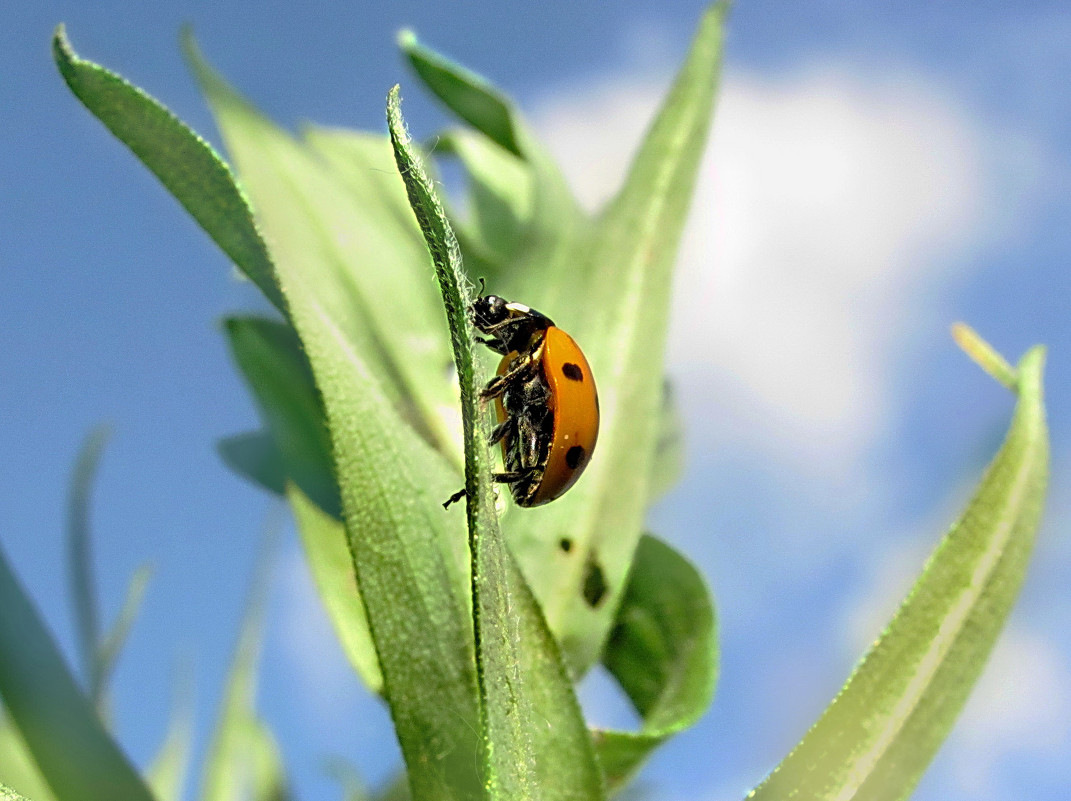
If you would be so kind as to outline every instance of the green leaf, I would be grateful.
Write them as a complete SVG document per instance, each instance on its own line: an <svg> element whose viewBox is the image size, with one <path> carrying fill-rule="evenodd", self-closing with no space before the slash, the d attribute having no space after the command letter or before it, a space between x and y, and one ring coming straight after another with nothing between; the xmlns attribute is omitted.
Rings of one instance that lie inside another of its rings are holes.
<svg viewBox="0 0 1071 801"><path fill-rule="evenodd" d="M446 309L460 384L465 439L467 511L472 567L471 583L486 783L491 799L603 799L601 776L594 757L592 744L555 642L499 531L495 510L486 427L477 389L474 353L476 343L466 315L469 300L455 237L420 161L412 147L401 115L399 92L396 86L388 97L387 118L399 170L404 179L413 209L430 251Z"/></svg>
<svg viewBox="0 0 1071 801"><path fill-rule="evenodd" d="M0 783L0 801L31 801L30 799L16 792L12 789Z"/></svg>
<svg viewBox="0 0 1071 801"><path fill-rule="evenodd" d="M256 399L265 425L282 460L286 475L298 485L307 496L330 515L341 518L341 505L333 470L330 439L324 424L324 415L312 374L296 334L288 325L261 318L236 317L225 320L225 327L234 357Z"/></svg>
<svg viewBox="0 0 1071 801"><path fill-rule="evenodd" d="M495 293L537 303L542 299L541 283L545 275L545 266L552 260L574 258L578 240L586 236L590 220L577 204L560 170L534 136L520 113L503 94L481 76L453 62L420 43L412 32L402 32L399 44L417 75L446 106L486 138L485 156L495 148L518 157L527 167L531 179L514 187L514 199L525 208L526 223L522 231L517 231L518 242L510 243L509 250L513 257L509 264L499 265L488 251L487 231L477 229L474 236L463 228L461 240L471 273L493 279ZM486 166L469 174L476 184L488 180Z"/></svg>
<svg viewBox="0 0 1071 801"><path fill-rule="evenodd" d="M188 774L194 733L193 696L189 674L180 675L171 711L169 724L163 743L146 772L147 779L155 797L160 801L181 801Z"/></svg>
<svg viewBox="0 0 1071 801"><path fill-rule="evenodd" d="M234 435L220 440L217 444L217 449L223 460L233 471L279 496L284 493L287 479L287 470L282 455L279 451L271 434L265 430Z"/></svg>
<svg viewBox="0 0 1071 801"><path fill-rule="evenodd" d="M597 660L623 594L633 554L641 534L648 498L657 490L650 485L660 439L664 349L673 265L712 116L719 70L725 5L713 5L703 17L688 56L636 156L622 190L589 230L563 234L557 248L541 248L542 260L523 302L541 309L572 334L586 354L599 387L602 418L597 449L583 478L561 500L508 519L511 543L574 672L581 673ZM593 606L583 588L597 576L606 590ZM574 546L563 556L557 543L568 538Z"/></svg>
<svg viewBox="0 0 1071 801"><path fill-rule="evenodd" d="M479 708L474 665L467 551L463 530L441 509L441 501L455 489L458 475L430 442L439 438L412 426L412 407L401 399L403 382L388 364L387 352L403 357L424 347L426 332L441 327L441 311L421 312L421 287L407 283L413 269L391 259L395 242L366 251L367 264L338 257L340 251L378 236L377 222L362 224L368 218L328 167L273 128L198 61L198 73L232 152L270 232L276 269L323 402L340 488L349 545L401 746L408 765L415 798L480 797L482 784L477 761ZM379 316L397 310L412 326L393 325L385 339L373 330L373 320L353 288L360 271L393 277L404 283L371 299ZM445 372L445 343L438 361L422 350L418 362L436 365L426 378L430 388L439 374L443 400L453 396ZM428 259L421 248L416 270ZM383 304L383 298L400 299L398 304ZM349 236L350 222L361 235ZM338 220L326 229L324 219Z"/></svg>
<svg viewBox="0 0 1071 801"><path fill-rule="evenodd" d="M246 613L220 705L219 714L206 757L200 797L203 801L280 801L287 796L284 784L266 781L265 777L282 777L282 768L273 740L258 718L255 706L257 667L262 643L271 577L270 564L271 543L276 539L275 525L269 525L250 591ZM274 787L278 793L269 792Z"/></svg>
<svg viewBox="0 0 1071 801"><path fill-rule="evenodd" d="M46 783L16 727L10 722L0 706L0 786L6 785L15 791L35 801L54 801L54 796Z"/></svg>
<svg viewBox="0 0 1071 801"><path fill-rule="evenodd" d="M532 178L530 169L524 161L483 136L463 130L445 132L438 138L435 149L438 156L449 155L456 156L465 169L468 180L468 192L470 223L464 227L471 230L469 235L477 247L491 259L500 264L514 257L521 245L532 214Z"/></svg>
<svg viewBox="0 0 1071 801"><path fill-rule="evenodd" d="M365 684L372 692L383 692L383 679L370 630L364 604L356 583L353 561L347 541L345 527L339 520L325 513L296 486L292 484L287 494L295 519L307 560L319 593L345 654Z"/></svg>
<svg viewBox="0 0 1071 801"><path fill-rule="evenodd" d="M60 24L53 39L53 55L63 77L72 91L86 107L150 169L237 266L257 285L277 308L283 310L285 306L273 277L272 265L262 238L253 221L249 204L229 168L207 143L147 93L93 62L82 59L73 51Z"/></svg>
<svg viewBox="0 0 1071 801"><path fill-rule="evenodd" d="M142 604L152 571L150 565L142 565L135 572L129 582L122 606L113 625L100 642L96 661L101 689L101 695L97 701L98 709L102 709L106 699L106 693L120 654L125 645Z"/></svg>
<svg viewBox="0 0 1071 801"><path fill-rule="evenodd" d="M518 122L510 101L483 77L460 66L421 44L411 30L403 30L398 37L398 45L405 53L414 69L430 90L442 99L456 114L505 150L518 156L522 154L521 141L524 137L518 130Z"/></svg>
<svg viewBox="0 0 1071 801"><path fill-rule="evenodd" d="M4 557L0 553L0 691L10 716L57 801L153 801L150 792L123 753L105 730L91 702L79 689L40 617L12 573Z"/></svg>
<svg viewBox="0 0 1071 801"><path fill-rule="evenodd" d="M706 584L694 566L674 549L647 534L640 540L626 592L603 657L604 664L620 683L644 722L639 732L595 731L597 752L611 792L623 788L651 752L671 736L693 725L711 704L717 677L716 623L713 606Z"/></svg>
<svg viewBox="0 0 1071 801"><path fill-rule="evenodd" d="M317 301L338 327L340 335L359 353L379 388L402 419L448 458L458 460L455 395L447 368L450 362L437 294L423 267L426 255L419 239L403 230L388 195L356 192L352 170L343 174L315 149L297 141L267 120L210 69L189 37L184 40L187 56L212 107L229 152L253 202L258 222L263 226L276 270L299 272L317 289ZM370 172L392 168L391 161L379 161L367 151L362 165ZM369 180L382 182L382 174Z"/></svg>
<svg viewBox="0 0 1071 801"><path fill-rule="evenodd" d="M902 799L909 795L950 730L983 667L1021 586L1040 520L1048 477L1048 440L1042 392L1043 348L1037 347L1024 354L1017 372L1018 401L1008 434L963 514L942 540L895 616L814 727L749 797L761 801L784 798L873 800Z"/></svg>
<svg viewBox="0 0 1071 801"><path fill-rule="evenodd" d="M91 700L99 709L103 709L104 682L99 658L101 636L92 558L89 512L92 490L103 449L111 435L110 426L101 425L92 430L84 442L76 462L69 493L67 521L67 545L71 587L71 598L80 654Z"/></svg>

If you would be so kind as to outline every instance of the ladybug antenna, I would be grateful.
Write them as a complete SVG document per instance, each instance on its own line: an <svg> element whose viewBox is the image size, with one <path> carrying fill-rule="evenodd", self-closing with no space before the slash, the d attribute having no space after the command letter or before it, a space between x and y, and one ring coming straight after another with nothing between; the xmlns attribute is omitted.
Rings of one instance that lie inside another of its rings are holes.
<svg viewBox="0 0 1071 801"><path fill-rule="evenodd" d="M477 280L479 280L480 286L480 290L477 298L481 298L484 296L485 288L485 281L483 277L481 277Z"/></svg>

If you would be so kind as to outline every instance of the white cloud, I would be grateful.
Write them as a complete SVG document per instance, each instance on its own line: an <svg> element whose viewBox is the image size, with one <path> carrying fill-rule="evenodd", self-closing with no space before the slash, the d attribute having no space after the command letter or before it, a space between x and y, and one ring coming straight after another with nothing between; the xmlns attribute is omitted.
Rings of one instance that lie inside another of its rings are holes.
<svg viewBox="0 0 1071 801"><path fill-rule="evenodd" d="M954 101L916 77L879 81L860 78L855 66L772 80L731 72L724 80L710 148L704 158L691 221L682 247L669 348L669 366L679 383L686 412L701 428L713 401L724 408L721 427L699 432L711 437L740 436L812 471L820 464L834 475L850 472L887 417L891 371L899 344L928 303L927 295L955 266L956 258L979 235L987 193L979 137ZM611 194L664 90L663 84L623 82L547 102L535 119L587 205L596 205Z"/></svg>

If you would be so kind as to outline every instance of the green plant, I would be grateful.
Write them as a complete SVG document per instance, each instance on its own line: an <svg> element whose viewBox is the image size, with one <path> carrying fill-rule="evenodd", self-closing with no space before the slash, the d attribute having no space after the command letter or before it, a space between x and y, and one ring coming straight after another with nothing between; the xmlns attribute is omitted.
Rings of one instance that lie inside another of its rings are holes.
<svg viewBox="0 0 1071 801"><path fill-rule="evenodd" d="M312 127L297 141L271 124L212 72L186 36L186 51L213 110L242 184L209 146L147 94L74 53L60 29L53 47L61 73L77 97L142 160L275 306L278 318L233 317L225 325L236 360L259 405L265 428L221 442L222 455L235 469L288 500L324 603L354 669L389 704L406 763L408 788L417 799L601 799L623 787L654 748L698 719L713 697L717 658L713 607L703 580L683 556L642 529L644 511L679 472L679 432L661 374L672 265L713 110L726 7L717 4L704 15L690 52L616 197L595 216L580 210L555 166L511 104L495 88L404 34L399 43L418 77L466 125L438 137L437 153L459 159L468 175L469 216L448 214L404 125L397 86L387 100L389 137ZM902 798L909 794L956 717L1017 594L1040 516L1047 475L1047 442L1041 394L1042 350L1032 349L1015 369L966 333L966 349L1020 397L1009 435L960 521L943 540L893 622L807 737L753 793L754 798ZM582 342L600 382L604 420L598 453L582 482L561 500L536 510L497 509L486 425L475 393L485 369L464 312L471 297L470 276L483 276L496 292L547 310ZM25 664L32 644L62 676L62 663L10 574L0 571L0 692L55 798L152 797L71 681L34 682ZM242 657L216 752L223 766L243 765L257 799L286 795L274 747L250 710L251 657ZM644 720L636 732L588 731L575 699L572 683L601 660ZM67 769L47 756L93 747L102 757ZM468 516L441 507L464 473ZM230 798L229 779L205 783L206 798ZM56 746L44 734L69 722L72 739Z"/></svg>

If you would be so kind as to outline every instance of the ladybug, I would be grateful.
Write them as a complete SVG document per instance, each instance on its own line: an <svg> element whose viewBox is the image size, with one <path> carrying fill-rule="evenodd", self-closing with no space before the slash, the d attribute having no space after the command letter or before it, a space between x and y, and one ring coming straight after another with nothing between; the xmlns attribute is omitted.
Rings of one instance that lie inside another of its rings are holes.
<svg viewBox="0 0 1071 801"><path fill-rule="evenodd" d="M599 432L599 406L597 392L590 366L576 342L545 315L525 305L505 300L495 295L481 295L468 307L470 321L484 336L477 339L502 356L496 375L480 393L481 401L495 400L497 424L490 436L490 443L501 443L504 471L494 475L495 481L507 484L517 506L535 507L557 499L574 485L589 462ZM444 503L445 507L465 496L464 489Z"/></svg>

